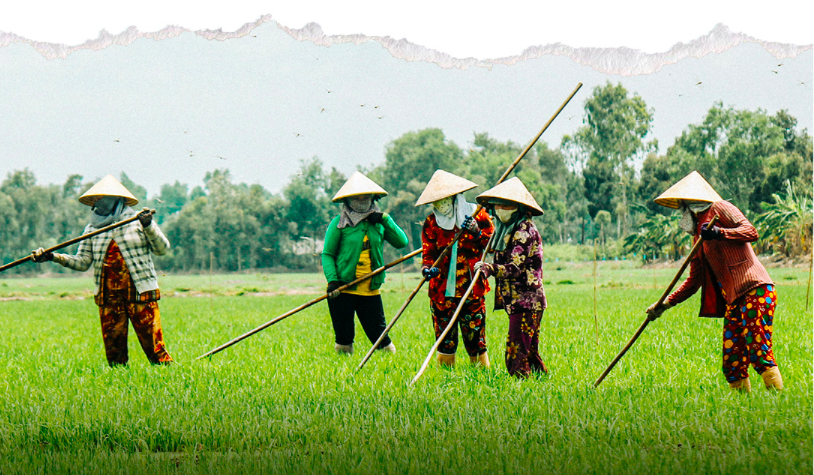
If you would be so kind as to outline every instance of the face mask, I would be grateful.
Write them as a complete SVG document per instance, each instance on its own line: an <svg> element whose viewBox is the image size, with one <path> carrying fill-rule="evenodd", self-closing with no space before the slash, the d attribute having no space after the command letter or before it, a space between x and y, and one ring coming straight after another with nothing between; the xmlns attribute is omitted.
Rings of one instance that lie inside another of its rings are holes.
<svg viewBox="0 0 814 475"><path fill-rule="evenodd" d="M689 208L684 204L681 209L682 211L682 217L679 222L679 228L683 231L691 235L694 235L696 231L695 221Z"/></svg>
<svg viewBox="0 0 814 475"><path fill-rule="evenodd" d="M500 209L496 208L495 211L496 216L500 219L501 222L506 223L510 221L513 215L518 209Z"/></svg>
<svg viewBox="0 0 814 475"><path fill-rule="evenodd" d="M372 204L372 198L368 195L361 195L348 198L348 204L350 208L354 211L358 213L363 213L367 211L371 208Z"/></svg>
<svg viewBox="0 0 814 475"><path fill-rule="evenodd" d="M111 214L115 208L120 197L109 196L105 196L100 198L96 201L94 205L94 209L95 213L101 216L106 216Z"/></svg>
<svg viewBox="0 0 814 475"><path fill-rule="evenodd" d="M440 200L436 201L432 203L434 209L440 214L445 216L449 216L452 214L453 202L452 197L447 197Z"/></svg>

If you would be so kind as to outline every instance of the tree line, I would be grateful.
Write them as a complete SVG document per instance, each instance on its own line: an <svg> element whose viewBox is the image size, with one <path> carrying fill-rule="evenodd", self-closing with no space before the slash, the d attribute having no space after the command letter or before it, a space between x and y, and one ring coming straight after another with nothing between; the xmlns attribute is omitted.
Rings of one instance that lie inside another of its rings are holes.
<svg viewBox="0 0 814 475"><path fill-rule="evenodd" d="M772 115L762 110L739 110L719 102L712 105L701 123L689 125L662 155L652 134L653 109L638 95L617 84L598 85L584 103L583 125L555 146L540 141L514 170L546 213L535 219L546 244L598 244L604 255L677 258L685 252L690 239L678 230L678 214L654 204L653 198L695 169L699 171L723 197L739 207L752 221L762 227L758 251L797 255L811 251L812 139L807 130L799 130L796 118L781 110ZM139 204L157 209L157 220L173 245L171 253L156 260L161 268L179 271L269 269L316 269L320 242L329 221L340 209L330 199L347 178L340 170L325 167L317 156L300 161L300 170L278 194L257 185L235 183L227 169L208 171L201 186L191 187L178 181L163 185L157 195L148 198L146 190L122 173L119 180L140 200ZM411 249L420 247L420 227L430 208L413 206L435 169L443 169L469 179L482 186L467 193L467 199L494 185L509 163L519 155L525 144L498 141L487 133L476 133L464 148L449 140L440 129L430 128L406 133L386 146L383 163L358 168L390 193L379 204L407 231ZM0 186L0 260L4 263L23 256L38 246L47 247L77 235L88 221L89 210L76 199L94 183L72 174L63 185L40 185L28 169L11 172ZM34 271L31 266L15 268L17 272Z"/></svg>

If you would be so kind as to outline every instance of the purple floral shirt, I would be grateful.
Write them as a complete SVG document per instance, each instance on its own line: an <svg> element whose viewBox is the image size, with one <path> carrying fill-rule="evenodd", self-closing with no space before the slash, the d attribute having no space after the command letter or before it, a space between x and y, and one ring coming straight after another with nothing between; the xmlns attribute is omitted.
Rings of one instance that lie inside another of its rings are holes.
<svg viewBox="0 0 814 475"><path fill-rule="evenodd" d="M513 235L505 237L507 244L504 252L494 252L494 264L486 264L482 267L482 271L487 277L495 276L497 287L495 309L503 308L510 314L526 311L538 311L548 308L543 283L543 262L542 239L533 222L529 218L520 222Z"/></svg>

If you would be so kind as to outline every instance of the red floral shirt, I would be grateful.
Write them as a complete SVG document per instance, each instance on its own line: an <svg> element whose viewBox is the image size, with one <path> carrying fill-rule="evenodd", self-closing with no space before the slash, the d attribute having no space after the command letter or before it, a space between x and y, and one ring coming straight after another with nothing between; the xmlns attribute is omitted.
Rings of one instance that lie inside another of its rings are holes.
<svg viewBox="0 0 814 475"><path fill-rule="evenodd" d="M474 218L481 229L481 235L477 238L465 231L458 242L456 270L456 297L461 297L469 286L474 273L473 266L481 259L483 251L494 231L494 226L485 210L481 210ZM459 230L458 226L451 230L444 230L437 223L434 214L429 214L424 223L422 233L423 255L423 266L431 267L441 253L453 241ZM429 280L429 296L432 301L440 303L445 300L448 273L450 266L451 249L438 265L440 276ZM490 288L487 280L482 274L469 297L470 300L483 298Z"/></svg>

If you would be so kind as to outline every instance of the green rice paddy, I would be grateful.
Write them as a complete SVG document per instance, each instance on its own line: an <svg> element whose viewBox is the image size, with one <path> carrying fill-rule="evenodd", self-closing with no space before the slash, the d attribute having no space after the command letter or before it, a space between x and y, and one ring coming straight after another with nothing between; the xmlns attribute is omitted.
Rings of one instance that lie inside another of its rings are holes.
<svg viewBox="0 0 814 475"><path fill-rule="evenodd" d="M507 325L505 312L489 312L487 327L492 369L472 369L463 351L454 370L431 367L413 388L408 385L434 341L425 291L413 303L391 333L399 353L392 355L376 354L359 374L353 371L370 346L357 324L356 352L350 357L336 356L327 305L322 302L204 361L195 357L322 293L325 281L317 274L161 275L161 314L168 348L177 363L170 367L150 367L131 329L129 367L112 369L106 365L90 273L69 277L0 279L0 473L281 473L606 474L610 473L789 474L812 473L812 312L806 304L808 269L768 269L778 287L774 349L787 389L780 393L764 391L760 378L752 372L753 391L749 396L731 393L720 370L722 321L697 318L698 296L668 312L650 326L597 390L591 385L644 319L643 309L657 299L674 274L676 268L642 269L629 262L600 262L598 282L598 342L593 310L593 264L547 263L545 276L549 307L544 316L540 350L552 374L521 381L508 376L502 358ZM388 320L418 282L416 273L389 272L383 295Z"/></svg>

